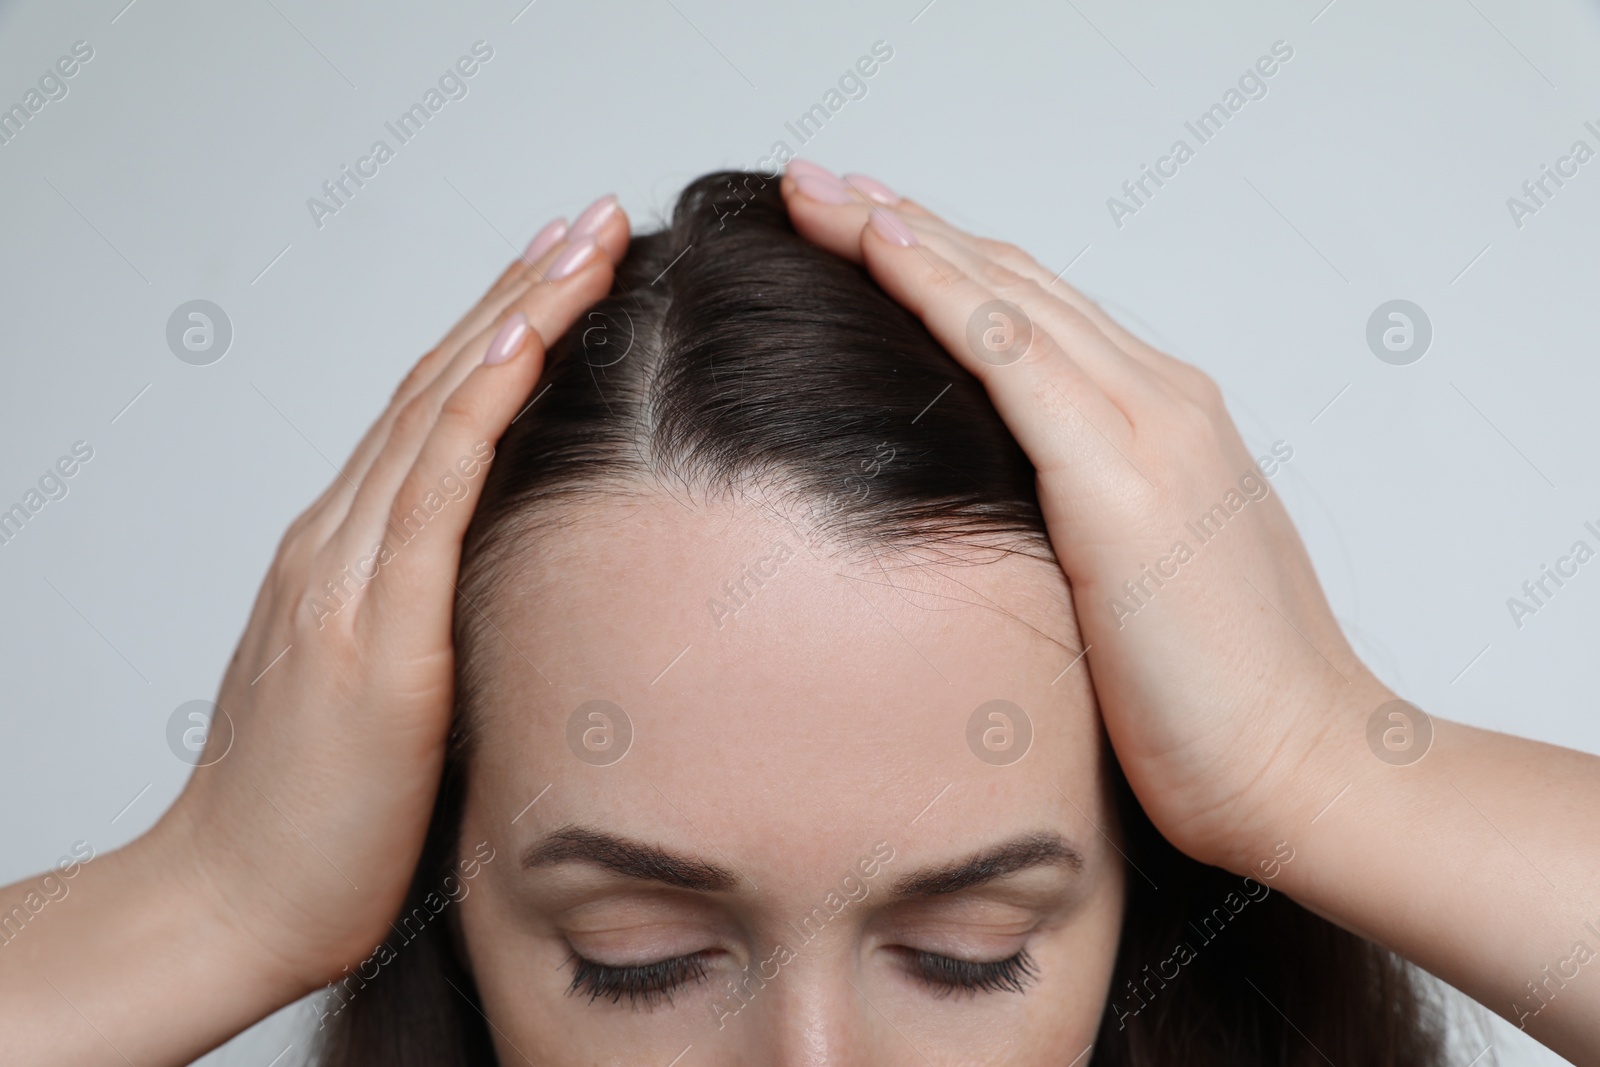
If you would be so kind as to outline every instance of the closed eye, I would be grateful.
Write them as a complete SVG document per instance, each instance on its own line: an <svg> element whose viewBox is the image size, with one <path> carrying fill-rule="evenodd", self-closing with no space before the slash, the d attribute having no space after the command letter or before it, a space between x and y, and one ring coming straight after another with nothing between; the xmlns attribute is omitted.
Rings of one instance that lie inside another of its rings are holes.
<svg viewBox="0 0 1600 1067"><path fill-rule="evenodd" d="M708 953L702 952L642 964L608 965L573 954L574 975L567 994L588 996L591 1002L602 997L617 1005L625 996L632 1007L649 1009L670 1000L673 993L692 983L704 981L708 973ZM901 949L909 975L941 996L987 992L1023 993L1037 975L1036 965L1025 949L1007 958L994 961L971 961L913 949Z"/></svg>
<svg viewBox="0 0 1600 1067"><path fill-rule="evenodd" d="M616 966L600 963L574 954L574 976L568 991L569 995L588 995L591 1002L604 997L614 1004L627 997L631 1006L651 1008L663 1001L670 1003L672 993L692 982L703 981L707 974L707 953L702 952L641 964Z"/></svg>
<svg viewBox="0 0 1600 1067"><path fill-rule="evenodd" d="M993 961L971 961L913 949L901 949L908 971L913 978L934 990L937 995L964 994L975 995L980 992L1003 992L1024 993L1027 985L1037 977L1036 965L1025 948L1009 958Z"/></svg>

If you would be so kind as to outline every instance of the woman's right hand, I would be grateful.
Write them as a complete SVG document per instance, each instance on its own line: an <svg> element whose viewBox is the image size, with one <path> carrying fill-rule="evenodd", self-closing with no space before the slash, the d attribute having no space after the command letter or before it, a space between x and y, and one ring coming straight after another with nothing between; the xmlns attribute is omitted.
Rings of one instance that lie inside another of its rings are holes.
<svg viewBox="0 0 1600 1067"><path fill-rule="evenodd" d="M261 965L280 968L286 982L313 989L364 957L385 937L408 888L429 822L451 717L454 676L452 621L461 541L485 480L494 443L524 405L540 375L546 348L606 291L628 241L628 223L612 197L581 215L566 238L511 265L473 310L416 365L326 492L290 526L278 550L223 682L202 765L152 835L178 869L200 872L196 900L259 947Z"/></svg>
<svg viewBox="0 0 1600 1067"><path fill-rule="evenodd" d="M628 221L608 196L566 226L552 222L440 344L418 362L330 486L284 535L222 684L200 765L171 809L141 838L70 873L70 901L50 875L0 888L0 900L35 900L56 885L49 908L30 904L26 928L0 945L0 1028L8 1064L183 1064L357 964L381 942L409 887L430 820L452 714L455 581L463 536L482 489L495 442L525 406L543 367L546 348L606 292L629 241Z"/></svg>

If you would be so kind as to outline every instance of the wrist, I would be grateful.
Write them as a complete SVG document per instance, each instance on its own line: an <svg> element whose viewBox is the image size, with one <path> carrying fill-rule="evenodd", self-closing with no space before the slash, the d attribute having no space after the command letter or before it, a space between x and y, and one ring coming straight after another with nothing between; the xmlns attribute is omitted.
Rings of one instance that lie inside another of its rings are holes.
<svg viewBox="0 0 1600 1067"><path fill-rule="evenodd" d="M182 817L165 817L155 828L126 846L61 869L52 883L60 890L5 950L0 963L0 1030L6 1034L7 1064L188 1063L306 991L217 905L217 894L205 865L194 862L198 851L186 844ZM186 1026L172 1026L171 1005L184 1004Z"/></svg>
<svg viewBox="0 0 1600 1067"><path fill-rule="evenodd" d="M234 862L232 849L214 845L181 798L151 830L124 850L152 907L168 912L173 931L201 974L212 974L234 989L241 1000L262 1004L261 1016L318 988L326 979L317 962L299 959L289 947L296 942L272 902L254 899L260 891L260 880Z"/></svg>
<svg viewBox="0 0 1600 1067"><path fill-rule="evenodd" d="M1303 701L1305 712L1300 725L1267 757L1243 794L1229 833L1202 860L1245 877L1274 876L1288 855L1305 846L1324 817L1372 775L1386 767L1368 744L1368 724L1378 709L1397 699L1395 694L1362 667L1342 680Z"/></svg>

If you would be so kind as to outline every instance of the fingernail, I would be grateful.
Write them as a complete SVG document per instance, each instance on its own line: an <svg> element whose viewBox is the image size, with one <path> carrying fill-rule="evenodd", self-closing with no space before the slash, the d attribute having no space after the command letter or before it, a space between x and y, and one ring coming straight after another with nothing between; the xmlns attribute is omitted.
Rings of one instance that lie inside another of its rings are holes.
<svg viewBox="0 0 1600 1067"><path fill-rule="evenodd" d="M901 247L910 247L919 243L917 239L908 226L890 210L882 208L874 208L870 215L869 226L881 237L892 244Z"/></svg>
<svg viewBox="0 0 1600 1067"><path fill-rule="evenodd" d="M837 179L830 176L826 179L806 175L796 178L798 188L803 195L823 203L836 204L855 202L847 187Z"/></svg>
<svg viewBox="0 0 1600 1067"><path fill-rule="evenodd" d="M594 236L618 208L618 200L614 194L607 194L589 205L574 221L567 235L569 240Z"/></svg>
<svg viewBox="0 0 1600 1067"><path fill-rule="evenodd" d="M483 361L487 365L496 365L507 361L521 349L529 330L529 321L523 312L517 311L507 318L491 341Z"/></svg>
<svg viewBox="0 0 1600 1067"><path fill-rule="evenodd" d="M548 269L546 276L548 280L558 280L573 273L592 257L597 247L593 237L585 237L571 244L557 256Z"/></svg>
<svg viewBox="0 0 1600 1067"><path fill-rule="evenodd" d="M549 223L539 231L529 243L523 255L524 260L530 263L535 262L567 234L567 226L564 219L558 218Z"/></svg>
<svg viewBox="0 0 1600 1067"><path fill-rule="evenodd" d="M891 206L898 204L901 198L891 189L877 180L863 174L848 174L843 177L844 182L868 198L878 203Z"/></svg>
<svg viewBox="0 0 1600 1067"><path fill-rule="evenodd" d="M832 172L821 166L802 159L792 159L786 165L786 173L798 180L804 177L810 177L819 178L834 182L839 180Z"/></svg>

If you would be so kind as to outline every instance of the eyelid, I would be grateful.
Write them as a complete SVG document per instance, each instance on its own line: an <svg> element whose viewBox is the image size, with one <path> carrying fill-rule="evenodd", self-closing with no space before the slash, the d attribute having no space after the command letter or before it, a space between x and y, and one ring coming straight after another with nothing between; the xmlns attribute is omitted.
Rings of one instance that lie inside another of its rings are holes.
<svg viewBox="0 0 1600 1067"><path fill-rule="evenodd" d="M901 936L909 938L926 934L949 936L972 935L989 938L1020 938L1039 928L1046 920L1036 913L988 917L933 916L905 917L891 924L891 928L902 932Z"/></svg>
<svg viewBox="0 0 1600 1067"><path fill-rule="evenodd" d="M1052 917L1036 910L1010 907L987 907L970 901L962 903L952 902L945 904L920 902L888 916L879 928L879 942L903 945L922 951L967 958L993 958L997 953L1008 956L1015 952L1030 935L1051 924Z"/></svg>
<svg viewBox="0 0 1600 1067"><path fill-rule="evenodd" d="M569 939L596 940L629 940L640 942L693 939L707 940L716 938L716 933L705 923L671 917L662 919L644 918L635 921L575 922L569 920L560 925L561 933Z"/></svg>
<svg viewBox="0 0 1600 1067"><path fill-rule="evenodd" d="M730 915L713 904L670 892L651 892L609 896L545 910L541 918L552 932L566 940L568 947L604 961L647 957L653 961L712 946L726 946L738 941L741 931Z"/></svg>

